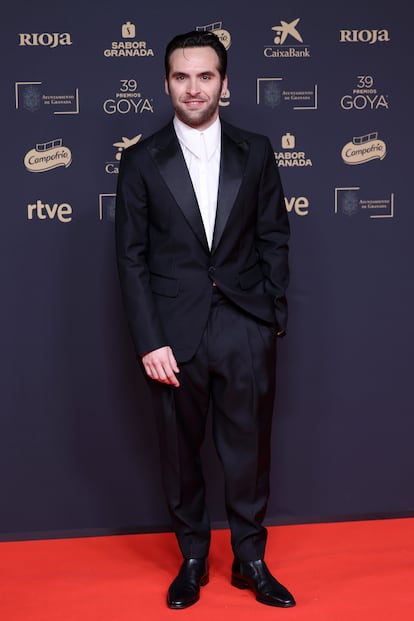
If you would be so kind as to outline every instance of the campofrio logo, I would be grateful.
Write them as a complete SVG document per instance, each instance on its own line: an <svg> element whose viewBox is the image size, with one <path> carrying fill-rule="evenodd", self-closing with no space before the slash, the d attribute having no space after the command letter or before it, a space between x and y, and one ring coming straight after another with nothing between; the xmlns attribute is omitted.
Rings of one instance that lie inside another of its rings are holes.
<svg viewBox="0 0 414 621"><path fill-rule="evenodd" d="M214 33L220 40L226 49L227 51L231 45L231 35L229 31L222 28L222 23L223 22L219 21L208 24L204 26L197 26L195 29L198 31L205 31Z"/></svg>
<svg viewBox="0 0 414 621"><path fill-rule="evenodd" d="M36 144L35 148L27 152L24 158L24 165L29 172L45 172L62 166L66 168L72 163L72 155L70 149L64 146L62 139L57 139L49 142L41 143Z"/></svg>
<svg viewBox="0 0 414 621"><path fill-rule="evenodd" d="M378 132L373 132L362 136L353 137L352 141L346 143L342 149L341 156L344 163L351 165L357 165L377 159L381 160L385 158L387 151L386 145L384 141L378 139Z"/></svg>

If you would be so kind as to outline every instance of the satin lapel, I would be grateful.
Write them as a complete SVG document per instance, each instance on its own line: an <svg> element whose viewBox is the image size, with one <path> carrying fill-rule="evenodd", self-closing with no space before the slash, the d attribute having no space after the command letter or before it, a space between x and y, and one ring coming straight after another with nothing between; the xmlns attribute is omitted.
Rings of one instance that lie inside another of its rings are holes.
<svg viewBox="0 0 414 621"><path fill-rule="evenodd" d="M209 252L208 245L201 216L191 180L180 146L172 126L170 126L158 135L158 140L153 143L149 148L149 152L155 161L162 176L173 196L196 236L204 248Z"/></svg>
<svg viewBox="0 0 414 621"><path fill-rule="evenodd" d="M221 160L220 170L219 187L217 209L212 249L213 254L220 241L240 188L247 160L249 149L247 141L243 138L237 142L232 139L223 130L222 137Z"/></svg>

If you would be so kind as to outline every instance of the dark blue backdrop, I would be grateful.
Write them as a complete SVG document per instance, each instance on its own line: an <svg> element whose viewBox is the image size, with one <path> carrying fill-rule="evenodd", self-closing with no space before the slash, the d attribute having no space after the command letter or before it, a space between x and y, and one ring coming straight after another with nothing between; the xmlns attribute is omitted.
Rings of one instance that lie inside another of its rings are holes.
<svg viewBox="0 0 414 621"><path fill-rule="evenodd" d="M170 118L170 103L163 91L163 51L166 42L176 33L203 26L219 31L229 49L229 97L221 101L222 118L270 136L280 167L292 226L289 334L279 347L278 398L273 437L273 487L267 520L276 523L414 515L413 399L412 394L413 324L412 176L408 171L412 142L412 79L407 62L412 55L411 34L402 1L376 3L375 10L353 0L334 6L321 1L241 4L214 0L190 9L187 2L75 2L67 3L14 1L1 24L3 149L2 247L0 481L1 497L0 538L7 539L166 529L169 523L160 485L156 436L146 391L134 358L121 304L115 264L113 231L114 199L120 150L131 141L147 136ZM220 469L209 441L204 451L212 517L218 526L225 520Z"/></svg>

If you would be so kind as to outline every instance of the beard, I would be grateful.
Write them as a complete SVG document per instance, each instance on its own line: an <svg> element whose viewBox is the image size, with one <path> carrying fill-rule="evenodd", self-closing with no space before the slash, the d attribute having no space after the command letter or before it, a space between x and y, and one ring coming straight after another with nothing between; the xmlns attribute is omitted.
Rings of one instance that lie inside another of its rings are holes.
<svg viewBox="0 0 414 621"><path fill-rule="evenodd" d="M208 101L208 105L199 110L196 109L192 110L187 108L184 102L192 99L189 97L182 102L173 98L172 102L176 115L180 121L193 128L201 127L207 125L216 118L222 89L222 85L221 84L216 93L212 94L209 100L202 97L203 101ZM199 100L201 97L197 97Z"/></svg>

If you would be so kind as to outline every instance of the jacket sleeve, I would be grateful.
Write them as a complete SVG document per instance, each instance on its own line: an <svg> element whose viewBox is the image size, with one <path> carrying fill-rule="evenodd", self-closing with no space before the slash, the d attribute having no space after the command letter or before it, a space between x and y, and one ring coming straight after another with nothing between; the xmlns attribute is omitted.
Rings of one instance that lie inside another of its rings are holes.
<svg viewBox="0 0 414 621"><path fill-rule="evenodd" d="M121 158L117 190L115 220L117 262L123 300L129 326L136 352L138 357L168 344L164 336L154 303L150 282L150 275L147 262L149 218L147 188L140 170L140 158L145 158L145 154L126 149Z"/></svg>
<svg viewBox="0 0 414 621"><path fill-rule="evenodd" d="M289 282L288 245L290 230L288 216L285 204L283 191L278 169L270 142L266 137L266 139L259 190L256 233L256 247L258 251L265 280L265 286L266 292L272 295L274 301L276 322L280 335L285 334L287 323L287 307L286 290Z"/></svg>

